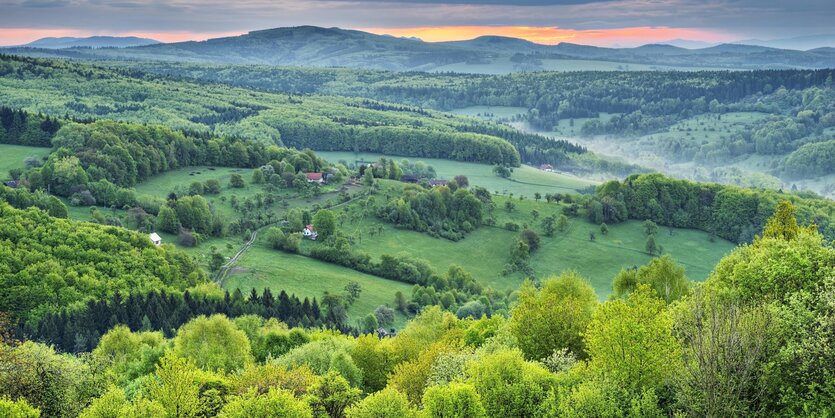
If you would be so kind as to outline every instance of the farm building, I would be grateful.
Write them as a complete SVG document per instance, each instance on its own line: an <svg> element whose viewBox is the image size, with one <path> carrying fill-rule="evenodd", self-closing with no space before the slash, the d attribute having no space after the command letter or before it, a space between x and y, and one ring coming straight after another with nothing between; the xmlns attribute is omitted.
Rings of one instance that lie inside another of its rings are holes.
<svg viewBox="0 0 835 418"><path fill-rule="evenodd" d="M540 165L540 170L542 170L548 172L553 172L553 166L550 164L544 164Z"/></svg>
<svg viewBox="0 0 835 418"><path fill-rule="evenodd" d="M311 183L315 183L322 184L324 183L324 179L322 173L306 173L307 181Z"/></svg>
<svg viewBox="0 0 835 418"><path fill-rule="evenodd" d="M149 234L149 236L150 240L154 243L153 244L158 246L161 245L161 238L157 233L153 232Z"/></svg>
<svg viewBox="0 0 835 418"><path fill-rule="evenodd" d="M314 226L311 224L305 227L302 232L304 237L308 238L312 240L316 240L318 236L318 234L315 230Z"/></svg>

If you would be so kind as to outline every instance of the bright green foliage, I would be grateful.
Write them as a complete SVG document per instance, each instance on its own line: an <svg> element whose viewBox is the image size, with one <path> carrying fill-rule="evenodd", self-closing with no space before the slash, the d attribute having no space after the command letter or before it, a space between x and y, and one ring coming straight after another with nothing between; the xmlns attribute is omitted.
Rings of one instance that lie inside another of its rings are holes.
<svg viewBox="0 0 835 418"><path fill-rule="evenodd" d="M230 176L230 179L229 186L233 188L242 188L245 186L245 182L243 178L240 174L234 173Z"/></svg>
<svg viewBox="0 0 835 418"><path fill-rule="evenodd" d="M250 342L245 333L237 328L232 321L222 315L214 315L210 317L200 316L181 327L174 341L174 353L180 357L194 359L197 366L206 370L231 372L242 368L253 362L250 346Z"/></svg>
<svg viewBox="0 0 835 418"><path fill-rule="evenodd" d="M120 418L156 418L165 416L166 411L160 403L143 398L135 399L131 404L122 409Z"/></svg>
<svg viewBox="0 0 835 418"><path fill-rule="evenodd" d="M589 417L610 418L623 417L623 412L619 405L614 388L602 382L592 380L583 383L572 389L567 393L563 394L558 404L558 413L552 415L567 417Z"/></svg>
<svg viewBox="0 0 835 418"><path fill-rule="evenodd" d="M253 389L242 395L234 397L225 405L218 415L219 418L312 418L313 416L310 406L300 400L295 398L291 392L276 388L272 388L265 394L260 395Z"/></svg>
<svg viewBox="0 0 835 418"><path fill-rule="evenodd" d="M406 396L396 390L387 388L372 394L348 409L346 416L349 418L386 418L393 417L414 418L417 414L410 404Z"/></svg>
<svg viewBox="0 0 835 418"><path fill-rule="evenodd" d="M345 415L345 410L360 399L362 392L358 389L351 387L348 381L343 378L337 371L330 371L313 385L309 391L309 402L316 416L321 416L324 414L331 418L343 418Z"/></svg>
<svg viewBox="0 0 835 418"><path fill-rule="evenodd" d="M387 378L392 371L395 365L391 354L391 349L389 345L385 344L374 334L360 335L356 340L356 344L350 355L356 364L362 371L363 381L362 388L368 392L372 392L380 390L386 386Z"/></svg>
<svg viewBox="0 0 835 418"><path fill-rule="evenodd" d="M184 288L205 280L205 276L188 256L171 248L156 248L145 235L118 228L106 227L90 223L79 223L51 217L38 210L23 211L10 208L6 203L0 203L0 215L4 219L0 226L0 257L5 268L0 273L0 310L20 315L25 318L51 306L64 306L93 297L104 297L119 289L124 294L137 289L170 287Z"/></svg>
<svg viewBox="0 0 835 418"><path fill-rule="evenodd" d="M336 216L331 210L323 209L315 213L312 221L317 233L322 240L326 240L336 233Z"/></svg>
<svg viewBox="0 0 835 418"><path fill-rule="evenodd" d="M157 366L156 376L148 381L147 388L151 400L159 403L164 409L167 416L188 418L195 416L200 407L199 392L199 386L196 381L199 371L194 364L190 361L171 353L162 358Z"/></svg>
<svg viewBox="0 0 835 418"><path fill-rule="evenodd" d="M763 238L774 238L788 240L792 240L796 238L800 232L800 228L797 223L796 216L797 209L792 203L786 200L782 200L778 205L774 214L768 221L764 227L763 234Z"/></svg>
<svg viewBox="0 0 835 418"><path fill-rule="evenodd" d="M124 415L121 413L122 409L128 407L129 404L125 396L125 392L116 387L112 387L100 397L94 400L79 416L79 418L119 418Z"/></svg>
<svg viewBox="0 0 835 418"><path fill-rule="evenodd" d="M647 285L639 284L626 300L612 300L598 307L584 335L584 341L590 358L589 365L590 370L620 387L629 389L638 394L643 389L658 388L671 379L678 372L681 355L681 348L672 334L672 323L666 310L664 301L655 296L655 292Z"/></svg>
<svg viewBox="0 0 835 418"><path fill-rule="evenodd" d="M802 231L793 241L787 241L781 238L761 238L751 245L741 246L720 261L711 276L710 280L720 282L732 288L745 298L750 299L773 298L782 299L797 291L803 290L812 291L820 281L821 272L830 271L835 263L835 250L823 245L823 238L815 232Z"/></svg>
<svg viewBox="0 0 835 418"><path fill-rule="evenodd" d="M423 416L430 418L482 418L487 416L481 403L479 395L471 385L454 382L444 386L433 386L428 388L425 393L422 401L423 407Z"/></svg>
<svg viewBox="0 0 835 418"><path fill-rule="evenodd" d="M28 404L40 410L44 417L76 417L89 401L105 389L104 377L94 362L86 362L79 358L66 354L58 354L50 347L35 342L26 342L12 347L0 344L0 383L0 396L7 396L12 399L25 399Z"/></svg>
<svg viewBox="0 0 835 418"><path fill-rule="evenodd" d="M487 415L491 417L537 417L537 412L555 384L554 376L539 364L525 361L521 352L514 350L503 350L482 357L477 361L473 361L468 367L466 372L469 377L466 382L473 386L480 396Z"/></svg>
<svg viewBox="0 0 835 418"><path fill-rule="evenodd" d="M158 230L171 234L175 234L179 233L180 227L180 223L174 209L166 205L160 206L160 209L156 221L156 225Z"/></svg>
<svg viewBox="0 0 835 418"><path fill-rule="evenodd" d="M0 416L11 418L39 418L41 415L39 410L29 405L25 399L20 399L15 402L4 396L0 398Z"/></svg>
<svg viewBox="0 0 835 418"><path fill-rule="evenodd" d="M593 311L597 305L597 298L592 288L587 281L574 272L568 272L556 277L545 280L542 285L542 289L538 290L529 283L524 285L519 295L519 302L513 310L509 322L511 331L518 341L520 347L528 359L536 360L543 359L558 349L567 348L578 356L584 356L583 340L581 334L591 320Z"/></svg>
<svg viewBox="0 0 835 418"><path fill-rule="evenodd" d="M121 325L115 327L102 336L97 346L93 351L93 356L109 363L111 369L118 378L117 383L124 384L143 375L152 373L156 362L162 355L166 345L162 334L158 332L131 332L127 326Z"/></svg>
<svg viewBox="0 0 835 418"><path fill-rule="evenodd" d="M634 290L640 284L647 284L656 292L657 296L661 298L668 304L689 293L689 281L685 276L684 267L678 265L668 254L661 257L652 259L648 264L637 269L623 269L615 278L613 283L614 297L624 297Z"/></svg>

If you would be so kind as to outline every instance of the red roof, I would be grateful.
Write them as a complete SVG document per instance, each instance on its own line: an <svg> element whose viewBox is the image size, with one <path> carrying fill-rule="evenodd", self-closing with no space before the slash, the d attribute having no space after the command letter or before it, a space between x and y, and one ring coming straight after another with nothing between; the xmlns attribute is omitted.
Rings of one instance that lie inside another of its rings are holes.
<svg viewBox="0 0 835 418"><path fill-rule="evenodd" d="M318 181L322 180L322 173L307 173L306 176L308 180L314 181Z"/></svg>
<svg viewBox="0 0 835 418"><path fill-rule="evenodd" d="M306 226L306 230L307 229L310 231L314 231L315 229L313 225L311 224L310 224Z"/></svg>

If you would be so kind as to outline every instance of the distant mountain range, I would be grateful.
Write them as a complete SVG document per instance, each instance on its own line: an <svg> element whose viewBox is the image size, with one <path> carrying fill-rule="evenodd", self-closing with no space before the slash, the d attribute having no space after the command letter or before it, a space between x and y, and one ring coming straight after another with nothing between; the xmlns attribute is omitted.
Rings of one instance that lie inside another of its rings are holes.
<svg viewBox="0 0 835 418"><path fill-rule="evenodd" d="M93 36L91 37L48 37L39 39L22 46L27 47L49 49L90 48L122 48L144 46L161 43L152 39L136 37Z"/></svg>
<svg viewBox="0 0 835 418"><path fill-rule="evenodd" d="M510 37L484 36L465 41L431 43L412 38L402 38L343 29L303 26L255 31L243 35L206 40L127 47L121 43L119 48L103 48L104 42L96 44L86 37L88 44L54 49L58 41L38 41L24 48L6 48L3 52L39 56L102 60L150 60L210 63L365 68L400 71L449 71L472 72L492 71L499 72L546 70L558 69L579 60L592 61L576 68L609 69L633 67L632 69L686 69L690 68L745 69L835 68L835 48L819 48L806 51L782 49L756 45L726 44L694 49L666 44L653 44L632 48L607 48L567 43L544 45ZM678 40L679 46L688 41ZM116 41L107 45L116 47Z"/></svg>

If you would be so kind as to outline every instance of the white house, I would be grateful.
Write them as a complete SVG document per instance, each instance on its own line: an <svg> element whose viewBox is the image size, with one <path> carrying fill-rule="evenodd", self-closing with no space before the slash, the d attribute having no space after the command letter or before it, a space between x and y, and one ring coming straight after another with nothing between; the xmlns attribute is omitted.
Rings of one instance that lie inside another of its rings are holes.
<svg viewBox="0 0 835 418"><path fill-rule="evenodd" d="M318 234L315 230L314 226L311 224L312 225L307 225L303 230L303 236L312 240L316 240L318 236Z"/></svg>
<svg viewBox="0 0 835 418"><path fill-rule="evenodd" d="M153 232L149 235L150 240L156 245L158 246L161 245L161 238L157 233Z"/></svg>

